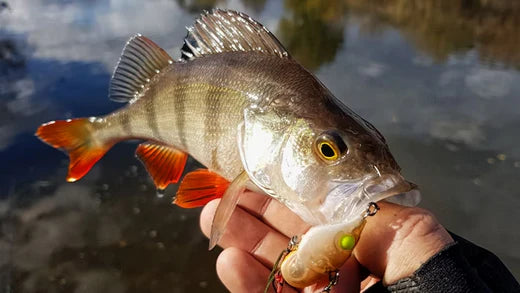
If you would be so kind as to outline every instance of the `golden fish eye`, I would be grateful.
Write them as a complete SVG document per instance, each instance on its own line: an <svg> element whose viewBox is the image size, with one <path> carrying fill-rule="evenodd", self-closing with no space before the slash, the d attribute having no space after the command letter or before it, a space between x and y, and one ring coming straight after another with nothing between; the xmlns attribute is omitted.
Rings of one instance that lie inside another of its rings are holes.
<svg viewBox="0 0 520 293"><path fill-rule="evenodd" d="M323 141L324 142L320 142L318 148L320 153L323 157L324 158L328 160L336 160L338 157L338 153L333 145L329 142Z"/></svg>
<svg viewBox="0 0 520 293"><path fill-rule="evenodd" d="M322 159L330 162L338 160L339 158L348 153L348 149L347 145L340 134L335 131L327 131L323 133L317 138L316 143L316 150L319 155Z"/></svg>

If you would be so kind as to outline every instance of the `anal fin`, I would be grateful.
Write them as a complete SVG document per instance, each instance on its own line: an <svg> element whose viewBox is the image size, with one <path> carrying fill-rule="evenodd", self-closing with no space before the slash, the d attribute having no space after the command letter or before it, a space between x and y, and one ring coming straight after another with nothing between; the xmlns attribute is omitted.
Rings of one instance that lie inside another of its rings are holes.
<svg viewBox="0 0 520 293"><path fill-rule="evenodd" d="M163 190L171 183L177 183L179 180L185 167L188 156L186 153L171 147L148 142L139 145L136 151L136 155L144 165L154 182L154 183L159 190Z"/></svg>
<svg viewBox="0 0 520 293"><path fill-rule="evenodd" d="M180 185L173 203L184 208L193 208L203 206L213 199L220 198L224 194L230 183L224 178L217 174L206 169L200 169L191 172L186 175Z"/></svg>

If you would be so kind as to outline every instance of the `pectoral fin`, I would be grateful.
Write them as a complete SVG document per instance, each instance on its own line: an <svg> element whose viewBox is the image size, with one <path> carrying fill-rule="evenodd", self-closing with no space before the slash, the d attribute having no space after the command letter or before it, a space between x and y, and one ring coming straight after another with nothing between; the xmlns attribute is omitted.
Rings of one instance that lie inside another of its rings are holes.
<svg viewBox="0 0 520 293"><path fill-rule="evenodd" d="M223 196L218 206L213 219L210 237L209 250L213 249L223 235L226 226L238 202L240 193L242 193L246 188L246 186L249 181L249 177L245 171L244 171L235 178L226 191Z"/></svg>

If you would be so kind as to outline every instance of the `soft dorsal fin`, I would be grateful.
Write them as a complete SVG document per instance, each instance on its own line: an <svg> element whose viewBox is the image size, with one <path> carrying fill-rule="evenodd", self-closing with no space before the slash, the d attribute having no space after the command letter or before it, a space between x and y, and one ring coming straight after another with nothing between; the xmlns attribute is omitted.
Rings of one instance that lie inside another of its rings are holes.
<svg viewBox="0 0 520 293"><path fill-rule="evenodd" d="M109 89L109 98L117 102L129 102L137 99L146 87L146 84L157 74L163 69L173 62L170 56L161 48L152 41L140 34L136 34L126 43L121 56L112 76Z"/></svg>
<svg viewBox="0 0 520 293"><path fill-rule="evenodd" d="M229 10L215 9L210 12L206 12L198 19L192 27L187 28L188 34L185 39L184 45L181 50L182 55L181 58L185 60L189 60L206 55L225 52L250 52L252 51L279 56L281 58L290 58L287 51L274 35L270 32L261 24L257 22L250 17L242 13Z"/></svg>
<svg viewBox="0 0 520 293"><path fill-rule="evenodd" d="M186 153L168 146L156 144L152 142L146 142L140 144L137 149L136 152L137 157L142 161L153 180L158 190L163 190L171 183L177 183L183 172L188 156Z"/></svg>

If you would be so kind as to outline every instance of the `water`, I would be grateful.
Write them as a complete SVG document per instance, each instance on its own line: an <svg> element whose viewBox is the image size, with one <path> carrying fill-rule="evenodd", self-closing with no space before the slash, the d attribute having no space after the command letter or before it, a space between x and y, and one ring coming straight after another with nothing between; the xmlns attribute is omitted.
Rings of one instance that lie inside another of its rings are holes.
<svg viewBox="0 0 520 293"><path fill-rule="evenodd" d="M324 1L184 0L124 1L8 0L0 5L0 222L0 292L226 292L216 277L214 266L218 251L207 252L207 241L198 230L198 210L184 210L170 204L175 187L167 189L164 197L158 197L151 181L133 155L136 142L119 144L104 157L83 180L73 184L64 183L67 163L66 156L39 142L32 134L39 124L50 120L104 114L122 106L107 100L108 81L121 49L129 36L139 32L149 37L178 59L184 30L201 10L216 6L244 11L263 23L278 36L296 59L312 70L344 102L375 125L386 137L406 176L421 187L424 198L421 206L432 210L447 228L496 253L516 276L520 277L520 235L515 223L520 222L520 175L520 5L515 1L490 0L486 1L408 1L344 0ZM197 167L195 162L189 161L189 170Z"/></svg>

